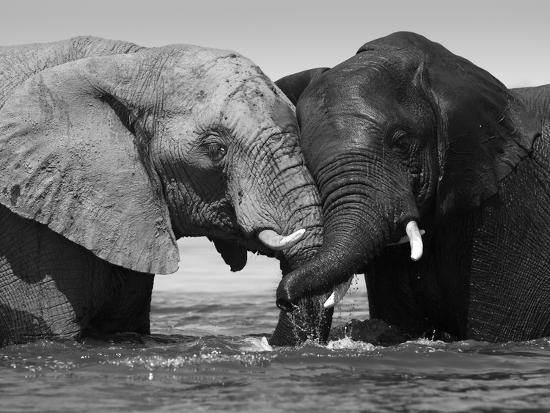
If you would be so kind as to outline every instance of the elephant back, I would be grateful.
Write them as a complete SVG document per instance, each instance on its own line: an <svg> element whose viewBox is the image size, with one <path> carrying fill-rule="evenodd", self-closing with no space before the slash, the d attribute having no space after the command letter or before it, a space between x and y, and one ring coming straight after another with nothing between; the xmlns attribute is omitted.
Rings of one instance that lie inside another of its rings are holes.
<svg viewBox="0 0 550 413"><path fill-rule="evenodd" d="M550 120L550 84L534 87L516 88L511 90L523 103L531 112L546 120Z"/></svg>

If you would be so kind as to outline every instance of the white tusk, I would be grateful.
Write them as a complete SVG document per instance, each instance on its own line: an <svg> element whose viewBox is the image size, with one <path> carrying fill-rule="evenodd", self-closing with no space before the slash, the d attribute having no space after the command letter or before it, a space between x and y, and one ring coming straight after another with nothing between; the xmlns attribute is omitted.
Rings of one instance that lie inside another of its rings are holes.
<svg viewBox="0 0 550 413"><path fill-rule="evenodd" d="M296 244L303 236L305 233L305 229L300 229L287 236L281 236L276 232L272 230L262 230L258 235L258 237L263 244L272 249L278 251L289 248Z"/></svg>
<svg viewBox="0 0 550 413"><path fill-rule="evenodd" d="M423 244L422 240L421 233L416 222L417 221L410 221L406 227L406 232L409 239L411 254L410 256L413 261L418 261L422 257L423 253Z"/></svg>
<svg viewBox="0 0 550 413"><path fill-rule="evenodd" d="M353 275L349 280L341 284L336 287L331 295L325 302L323 305L324 308L330 308L335 306L339 302L343 299L349 288L353 279Z"/></svg>
<svg viewBox="0 0 550 413"><path fill-rule="evenodd" d="M396 242L394 243L388 243L387 246L393 246L409 243L409 237L406 235L405 235ZM425 235L426 231L424 230L420 230L420 235Z"/></svg>

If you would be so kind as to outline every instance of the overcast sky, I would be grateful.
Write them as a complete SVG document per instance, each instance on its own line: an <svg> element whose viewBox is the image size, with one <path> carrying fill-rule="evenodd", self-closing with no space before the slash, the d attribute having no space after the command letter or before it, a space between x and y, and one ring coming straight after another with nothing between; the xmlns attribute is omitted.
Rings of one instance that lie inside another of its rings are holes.
<svg viewBox="0 0 550 413"><path fill-rule="evenodd" d="M146 46L186 43L236 50L255 61L274 80L286 74L318 66L332 66L349 57L365 42L402 29L422 34L486 69L509 86L534 85L550 83L550 35L549 8L544 1L518 0L512 2L476 0L444 1L367 1L335 0L327 1L275 0L269 2L258 0L232 0L220 1L206 0L184 1L155 0L151 1L91 0L86 1L66 0L4 0L0 12L0 43L5 45L56 40L84 34L131 41Z"/></svg>

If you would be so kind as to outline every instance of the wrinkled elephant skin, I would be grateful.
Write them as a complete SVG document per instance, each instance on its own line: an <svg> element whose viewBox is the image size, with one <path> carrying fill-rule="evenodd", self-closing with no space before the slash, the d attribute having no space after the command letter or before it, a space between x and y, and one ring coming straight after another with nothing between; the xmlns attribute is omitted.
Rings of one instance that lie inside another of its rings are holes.
<svg viewBox="0 0 550 413"><path fill-rule="evenodd" d="M0 344L15 343L43 337L70 337L126 331L149 332L149 307L154 273L172 273L178 269L179 254L176 239L183 236L208 236L233 271L245 266L247 249L279 258L285 271L293 271L313 256L323 239L319 194L300 154L294 108L285 96L251 61L234 52L184 45L145 49L130 43L83 37L54 43L0 48L0 220ZM278 344L292 343L297 339L287 329L291 315L281 314L283 332L273 336ZM322 305L306 298L303 305Z"/></svg>
<svg viewBox="0 0 550 413"><path fill-rule="evenodd" d="M371 317L377 318L413 336L500 341L529 339L550 335L550 167L549 87L511 90L481 68L421 36L401 31L363 45L356 55L333 68L317 68L283 78L276 83L296 104L304 156L320 190L325 217L325 241L314 260L283 278L277 292L279 307L290 309L299 298L329 292L354 272L365 272ZM415 227L410 232L405 230L413 222Z"/></svg>

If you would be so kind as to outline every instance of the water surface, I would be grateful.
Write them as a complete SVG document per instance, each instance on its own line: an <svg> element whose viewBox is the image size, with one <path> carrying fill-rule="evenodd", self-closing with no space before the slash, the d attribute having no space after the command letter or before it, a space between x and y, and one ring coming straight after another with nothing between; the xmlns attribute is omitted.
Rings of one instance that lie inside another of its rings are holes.
<svg viewBox="0 0 550 413"><path fill-rule="evenodd" d="M274 289L279 279L277 262L254 256L243 273L231 274L207 241L187 241L182 244L182 270L175 275L157 277L153 301L152 336L120 335L108 341L86 340L80 343L41 341L36 343L6 347L0 350L0 411L58 412L115 411L199 412L206 411L243 412L253 411L340 412L365 411L539 411L550 405L550 340L544 339L521 343L494 344L469 341L450 343L420 340L386 348L345 339L329 342L326 347L311 343L298 348L271 348L265 339L274 328L278 312L274 305ZM368 315L364 285L360 282L337 310L335 324L341 324L353 318L365 319Z"/></svg>

